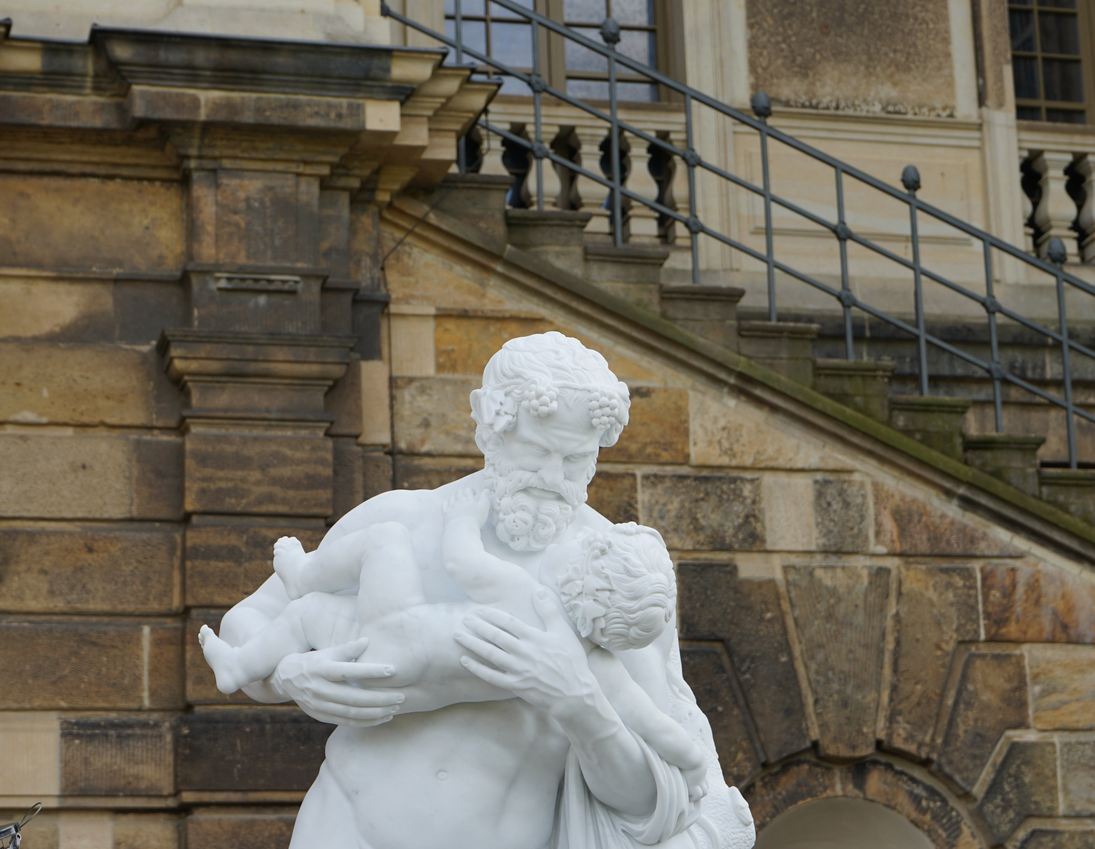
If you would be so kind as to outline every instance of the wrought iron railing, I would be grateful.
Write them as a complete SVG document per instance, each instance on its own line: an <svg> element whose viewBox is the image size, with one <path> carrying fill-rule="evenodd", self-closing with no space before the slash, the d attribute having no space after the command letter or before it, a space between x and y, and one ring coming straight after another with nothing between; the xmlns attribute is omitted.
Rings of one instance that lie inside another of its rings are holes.
<svg viewBox="0 0 1095 849"><path fill-rule="evenodd" d="M1095 350L1069 334L1067 294L1072 290L1095 297L1095 287L1062 268L1068 254L1059 238L1048 243L1047 262L917 198L921 178L915 166L908 165L901 174L902 191L768 124L772 104L763 92L752 97L753 116L735 109L616 50L621 31L613 18L606 19L600 29L603 45L512 0L491 1L529 22L531 72L526 73L468 45L463 37L462 0L454 0L454 34L450 38L381 4L383 14L452 48L460 66L470 57L477 66L522 81L531 93L535 135L526 139L482 117L477 126L515 148L527 150L534 161L538 209L544 209L544 161L603 186L607 190L613 239L618 246L625 242L624 199L647 206L665 219L679 222L689 233L692 282L700 283L699 237L709 238L761 263L765 269L769 320L779 321L776 295L777 271L833 297L842 309L845 355L854 359L853 309L859 310L910 335L917 343L919 393L930 395L928 349L930 345L984 372L992 380L995 429L1004 431L1002 384L1009 383L1065 411L1069 467L1077 469L1076 417L1095 424L1095 414L1074 403L1072 354L1088 357L1095 368ZM606 122L611 160L604 176L552 151L542 136L542 100L546 95ZM620 140L625 132L683 163L688 172L688 207L687 214L627 188L621 169ZM839 244L840 284L837 288L777 258L773 243L773 206L780 207L830 232ZM703 222L697 214L697 171L717 178L763 199L764 250L759 250ZM541 30L604 57L608 75L608 111L549 85L542 72ZM620 66L675 94L683 110L686 143L683 149L620 118L616 77ZM835 179L836 221L826 218L771 190L770 143L774 140L831 168ZM850 285L848 243L854 243L912 273L914 292L913 322L890 314L855 296ZM727 170L696 149L694 142L695 111L699 106L753 129L759 136L761 175L760 186ZM911 258L907 259L853 230L846 221L845 186L848 177L908 207ZM990 356L987 360L962 349L928 329L924 304L925 278L980 305L987 318ZM924 217L946 224L980 245L984 271L984 295L922 265L919 226ZM1057 329L1005 307L994 294L993 251L1056 280ZM1014 322L1059 346L1062 390L1060 395L1034 384L1001 362L998 316ZM465 168L463 144L459 167Z"/></svg>

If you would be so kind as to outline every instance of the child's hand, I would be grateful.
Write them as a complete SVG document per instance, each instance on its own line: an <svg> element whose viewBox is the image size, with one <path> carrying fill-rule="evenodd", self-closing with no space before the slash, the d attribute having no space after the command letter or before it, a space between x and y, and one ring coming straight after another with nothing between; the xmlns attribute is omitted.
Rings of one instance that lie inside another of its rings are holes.
<svg viewBox="0 0 1095 849"><path fill-rule="evenodd" d="M689 800L695 803L707 795L708 791L706 762L699 767L691 769L682 770L682 774L686 781L689 791Z"/></svg>
<svg viewBox="0 0 1095 849"><path fill-rule="evenodd" d="M480 528L488 519L490 507L490 501L489 492L485 489L477 495L472 489L468 488L459 491L446 501L443 507L443 517L446 522L450 522L456 519L467 517L474 519Z"/></svg>

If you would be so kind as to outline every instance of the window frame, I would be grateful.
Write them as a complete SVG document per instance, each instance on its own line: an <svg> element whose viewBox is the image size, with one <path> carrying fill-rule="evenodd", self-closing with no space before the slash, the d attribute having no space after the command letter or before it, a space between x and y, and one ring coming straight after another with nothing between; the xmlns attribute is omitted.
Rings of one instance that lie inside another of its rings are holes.
<svg viewBox="0 0 1095 849"><path fill-rule="evenodd" d="M1095 10L1093 0L1077 0L1075 9L1080 40L1078 56L1044 53L1041 48L1041 25L1038 17L1041 12L1056 13L1073 11L1062 7L1040 6L1040 0L1030 0L1029 5L1008 0L1006 7L1008 14L1009 44L1014 45L1013 36L1010 30L1010 12L1015 11L1026 11L1032 14L1034 22L1035 51L1017 51L1012 45L1011 50L1013 68L1016 58L1031 58L1035 60L1037 69L1039 93L1044 96L1045 89L1044 58L1078 59L1081 67L1080 77L1084 90L1084 99L1080 101L1055 101L1044 98L1022 98L1014 88L1014 76L1012 82L1015 98L1016 118L1034 124L1078 127L1095 125ZM1085 119L1081 122L1050 121L1044 117L1050 108L1083 113ZM1019 117L1019 109L1024 108L1039 108L1041 118Z"/></svg>
<svg viewBox="0 0 1095 849"><path fill-rule="evenodd" d="M654 24L648 28L653 30L656 55L655 71L681 79L683 73L682 28L679 18L681 4L666 0L654 0ZM541 58L541 73L551 87L566 92L568 79L607 80L607 74L585 71L567 72L565 50L566 38L540 27L539 36L539 47ZM564 0L534 0L532 7L534 11L555 21L564 22ZM641 101L619 100L630 105L655 104L680 101L679 94L662 85L650 83L656 87L655 99ZM621 67L616 74L618 82L642 82L642 76ZM490 9L489 0L484 0L484 16L470 16L473 23L485 19ZM509 93L501 96L528 98L528 94ZM531 68L513 66L517 70L529 72ZM489 74L493 69L481 66L482 71ZM462 15L466 26L469 16L466 12ZM451 14L445 12L445 21L451 20ZM489 46L489 24L486 38Z"/></svg>

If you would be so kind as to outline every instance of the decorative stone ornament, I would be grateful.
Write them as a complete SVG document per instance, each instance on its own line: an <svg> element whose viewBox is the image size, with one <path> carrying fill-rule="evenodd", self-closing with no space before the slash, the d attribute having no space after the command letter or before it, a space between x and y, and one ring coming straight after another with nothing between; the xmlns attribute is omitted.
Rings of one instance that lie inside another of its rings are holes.
<svg viewBox="0 0 1095 849"><path fill-rule="evenodd" d="M200 643L224 693L240 688L262 703L294 701L313 718L338 725L327 743L326 759L300 810L290 849L403 849L414 846L580 849L751 849L756 835L751 814L739 791L726 786L708 722L683 678L676 625L674 567L658 531L631 523L615 526L584 504L600 447L614 444L628 421L629 394L601 356L558 332L511 340L493 356L470 400L485 469L434 490L388 492L366 501L339 520L314 553L287 537L275 544L274 575L223 617L220 637L203 627Z"/></svg>

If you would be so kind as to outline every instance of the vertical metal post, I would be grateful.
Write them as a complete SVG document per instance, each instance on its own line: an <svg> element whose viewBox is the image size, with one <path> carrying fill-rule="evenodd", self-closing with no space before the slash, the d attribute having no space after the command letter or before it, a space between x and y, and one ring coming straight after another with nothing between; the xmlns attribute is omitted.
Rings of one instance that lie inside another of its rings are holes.
<svg viewBox="0 0 1095 849"><path fill-rule="evenodd" d="M984 262L986 285L986 307L988 315L992 372L995 429L997 433L1003 433L1002 398L1002 393L998 345L998 337L996 317L996 300L994 296L993 279L991 253L991 245L987 240L983 240Z"/></svg>
<svg viewBox="0 0 1095 849"><path fill-rule="evenodd" d="M694 225L698 220L696 213L696 192L692 105L691 95L685 94L684 107L686 126L686 162L689 192L689 224ZM693 226L689 226L692 272L692 282L694 286L700 284L700 274L698 240L699 234Z"/></svg>
<svg viewBox="0 0 1095 849"><path fill-rule="evenodd" d="M1072 470L1078 468L1075 440L1075 421L1070 366L1070 350L1067 319L1067 311L1062 268L1060 263L1056 263L1056 281L1062 354L1062 376L1064 383L1066 413L1067 417L1066 425L1069 460L1069 465Z"/></svg>
<svg viewBox="0 0 1095 849"><path fill-rule="evenodd" d="M840 252L841 274L841 291L845 296L842 300L842 306L845 336L846 359L850 360L854 359L854 347L851 305L852 301L851 297L847 251L847 241L849 230L845 220L845 212L843 186L843 172L841 168L836 168L835 173L838 223L837 232Z"/></svg>
<svg viewBox="0 0 1095 849"><path fill-rule="evenodd" d="M462 0L454 0L454 33L456 45L455 63L459 66L463 64L463 53L462 30L463 23L462 14ZM466 134L457 141L457 161L459 173L464 174L467 168L466 153Z"/></svg>
<svg viewBox="0 0 1095 849"><path fill-rule="evenodd" d="M538 28L538 23L532 19L530 30L532 41L532 66L535 138L535 157L537 196L537 209L542 212L544 208L543 158L541 154L544 149L542 134L541 96L540 73L540 58Z"/></svg>
<svg viewBox="0 0 1095 849"><path fill-rule="evenodd" d="M617 247L623 246L622 207L620 163L620 144L617 108L616 60L613 55L609 55L609 83L611 130L611 157L613 190L612 205L612 213L614 228L614 242ZM610 50L615 51L615 44L611 42L608 46Z"/></svg>
<svg viewBox="0 0 1095 849"><path fill-rule="evenodd" d="M760 135L763 181L763 187L765 218L765 235L767 266L767 278L769 309L769 321L774 322L778 320L777 312L775 278L771 201L770 174L768 152L768 141L766 117L762 116L760 120L762 124Z"/></svg>
<svg viewBox="0 0 1095 849"><path fill-rule="evenodd" d="M917 327L919 371L919 388L921 396L929 396L929 388L926 337L926 325L924 309L917 223L917 205L916 192L920 187L920 178L917 169L910 165L905 168L902 175L902 182L909 193L910 225L911 243L913 262L915 308Z"/></svg>

